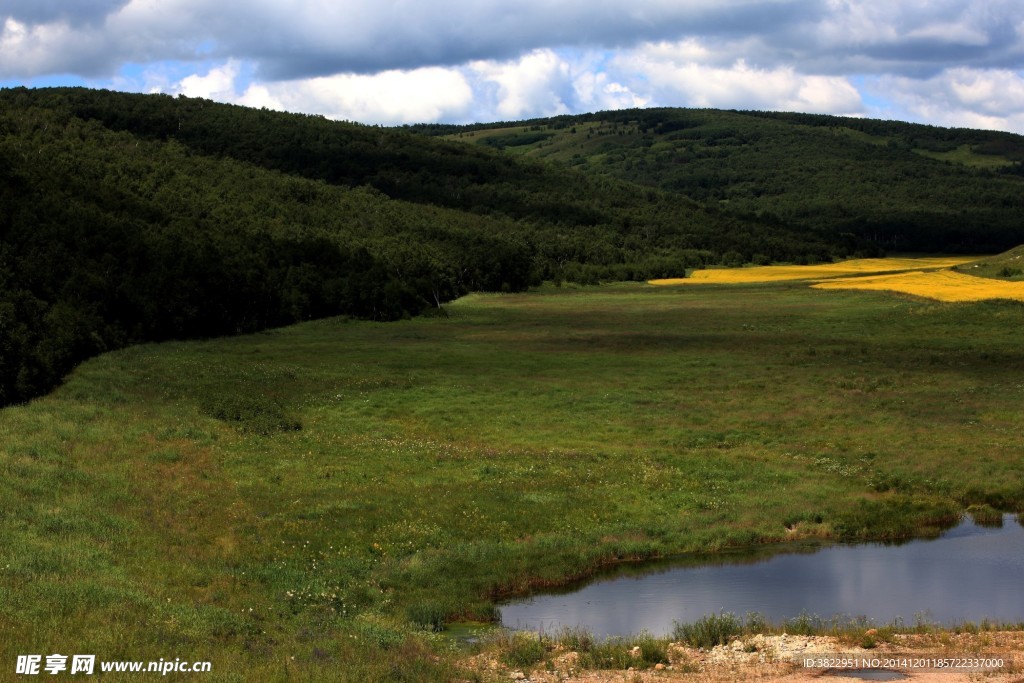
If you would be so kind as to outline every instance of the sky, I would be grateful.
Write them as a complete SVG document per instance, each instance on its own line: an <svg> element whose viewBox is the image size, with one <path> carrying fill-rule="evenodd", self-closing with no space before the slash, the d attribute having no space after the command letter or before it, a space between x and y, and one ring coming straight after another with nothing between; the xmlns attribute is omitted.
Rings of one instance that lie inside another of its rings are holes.
<svg viewBox="0 0 1024 683"><path fill-rule="evenodd" d="M75 85L135 92L163 92L373 124L492 122L636 107L672 106L791 111L860 116L1024 133L1024 0L471 0L0 0L0 87Z"/></svg>

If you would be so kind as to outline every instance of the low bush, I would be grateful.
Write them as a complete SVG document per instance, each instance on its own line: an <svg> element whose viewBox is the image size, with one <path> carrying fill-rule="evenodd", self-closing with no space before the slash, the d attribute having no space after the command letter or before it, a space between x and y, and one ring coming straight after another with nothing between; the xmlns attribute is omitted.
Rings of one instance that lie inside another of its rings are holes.
<svg viewBox="0 0 1024 683"><path fill-rule="evenodd" d="M742 621L732 613L724 612L718 615L713 614L705 616L690 624L675 623L673 637L694 647L710 648L719 645L723 645L743 633L744 629Z"/></svg>

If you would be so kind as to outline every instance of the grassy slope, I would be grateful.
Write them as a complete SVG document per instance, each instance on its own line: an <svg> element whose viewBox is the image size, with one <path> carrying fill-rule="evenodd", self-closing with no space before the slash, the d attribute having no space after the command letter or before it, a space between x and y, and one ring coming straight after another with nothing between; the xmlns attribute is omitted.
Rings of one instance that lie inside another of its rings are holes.
<svg viewBox="0 0 1024 683"><path fill-rule="evenodd" d="M0 660L25 652L96 652L102 659L178 657L215 661L213 680L305 679L450 679L446 657L433 664L418 638L406 638L408 621L491 615L489 594L562 579L613 559L790 538L794 533L865 537L901 535L949 520L963 505L986 502L1007 509L1024 505L1020 396L1024 375L1015 325L1021 309L1013 304L944 305L879 294L817 291L782 284L700 289L623 286L465 297L450 307L451 316L386 324L324 320L246 337L133 347L86 362L51 396L0 412L0 605ZM302 422L303 430L275 432L256 416L230 423L213 418L218 406L237 404L277 411Z"/></svg>
<svg viewBox="0 0 1024 683"><path fill-rule="evenodd" d="M762 117L759 113L713 110L667 109L661 118L667 122L686 122L681 126L645 127L641 116L620 112L608 112L504 124L477 124L445 131L448 138L504 149L513 154L553 159L580 165L584 162L637 160L639 152L690 151L690 163L702 161L701 151L723 143L727 146L717 155L720 159L729 155L728 147L740 143L745 145L744 153L761 156L776 150L785 150L785 155L777 159L789 173L789 166L801 163L807 158L856 150L863 153L863 146L899 148L922 157L973 168L998 169L1024 159L1024 140L1013 134L983 131L953 131L915 124L807 115L781 115ZM934 137L951 136L955 132L971 142L944 142L937 150L919 146L935 142ZM809 148L816 143L828 149L815 151ZM657 183L656 178L648 178L648 183ZM631 169L617 166L620 171ZM847 157L841 163L851 163Z"/></svg>
<svg viewBox="0 0 1024 683"><path fill-rule="evenodd" d="M1015 281L1024 281L1024 246L1019 246L1000 254L982 259L956 267L954 270L975 276L996 279Z"/></svg>

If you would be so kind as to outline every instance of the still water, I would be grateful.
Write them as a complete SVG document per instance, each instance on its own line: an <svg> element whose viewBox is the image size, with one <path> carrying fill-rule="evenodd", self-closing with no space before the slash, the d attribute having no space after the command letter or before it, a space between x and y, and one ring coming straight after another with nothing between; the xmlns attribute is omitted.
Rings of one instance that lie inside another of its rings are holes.
<svg viewBox="0 0 1024 683"><path fill-rule="evenodd" d="M571 626L582 626L599 636L627 635L646 630L657 635L671 634L675 621L692 622L705 615L725 611L741 616L754 611L777 623L805 612L827 618L837 615L863 616L882 626L900 620L910 626L918 620L949 625L966 621L1024 622L1024 529L1008 514L1001 528L983 528L967 520L933 540L916 540L899 545L867 544L790 548L784 553L753 555L749 553L698 558L645 567L646 573L603 578L570 592L537 596L501 606L503 624L511 628L552 631Z"/></svg>

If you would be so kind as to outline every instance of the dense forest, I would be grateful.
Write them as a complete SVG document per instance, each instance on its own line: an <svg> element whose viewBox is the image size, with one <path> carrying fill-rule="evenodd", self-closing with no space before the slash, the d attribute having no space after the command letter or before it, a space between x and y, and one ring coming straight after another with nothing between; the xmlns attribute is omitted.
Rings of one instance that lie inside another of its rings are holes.
<svg viewBox="0 0 1024 683"><path fill-rule="evenodd" d="M389 320L420 313L470 291L518 291L545 280L592 282L674 276L709 263L816 261L905 247L936 251L995 250L1021 242L1021 138L957 131L890 132L883 123L689 110L649 110L465 128L438 126L390 129L213 103L205 100L75 89L0 89L0 406L46 392L82 358L139 341L235 334L332 314ZM944 155L998 162L981 168L931 157Z"/></svg>
<svg viewBox="0 0 1024 683"><path fill-rule="evenodd" d="M542 159L679 194L735 215L750 216L832 236L844 235L893 251L995 253L1021 242L1024 235L1024 137L1002 132L943 128L898 122L804 114L674 109L646 109L468 126L413 126L418 132L476 143L524 158Z"/></svg>

